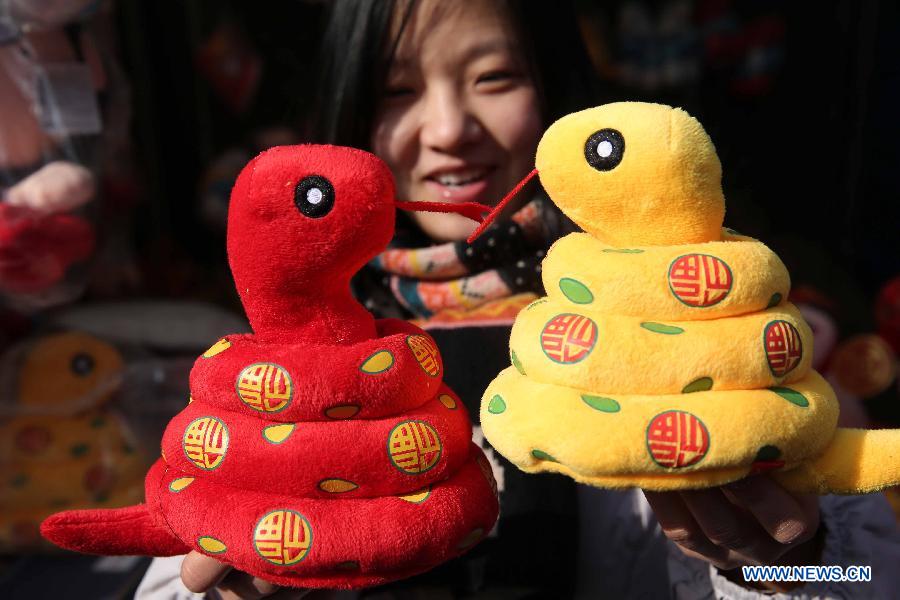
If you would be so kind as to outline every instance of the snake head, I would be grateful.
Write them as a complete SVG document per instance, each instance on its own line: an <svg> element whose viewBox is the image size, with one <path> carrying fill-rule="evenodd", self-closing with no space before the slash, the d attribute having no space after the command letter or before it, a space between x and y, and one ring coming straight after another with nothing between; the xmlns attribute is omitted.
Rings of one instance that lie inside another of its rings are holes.
<svg viewBox="0 0 900 600"><path fill-rule="evenodd" d="M720 239L725 207L721 184L721 166L711 140L698 121L680 109L658 104L624 102L604 105L570 114L556 121L544 134L537 149L536 166L542 184L556 205L585 231L607 244L618 247L699 243Z"/></svg>
<svg viewBox="0 0 900 600"><path fill-rule="evenodd" d="M242 298L248 292L258 298L268 295L309 295L320 292L330 281L344 286L351 276L387 245L394 231L395 207L393 178L387 166L372 154L351 148L313 145L278 146L260 154L242 170L233 188L229 209L227 245L231 269Z"/></svg>

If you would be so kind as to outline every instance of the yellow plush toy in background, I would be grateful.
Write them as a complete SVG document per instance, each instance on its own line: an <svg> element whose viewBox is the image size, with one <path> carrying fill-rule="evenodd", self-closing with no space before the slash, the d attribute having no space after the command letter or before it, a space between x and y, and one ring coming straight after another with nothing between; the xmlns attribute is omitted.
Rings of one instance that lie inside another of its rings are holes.
<svg viewBox="0 0 900 600"><path fill-rule="evenodd" d="M838 402L828 383L811 368L812 332L788 298L790 279L783 262L761 242L722 228L725 206L721 183L721 167L713 144L699 122L681 110L663 105L625 102L606 105L568 115L550 126L538 146L535 170L496 209L494 215L535 174L558 207L585 231L557 240L544 260L542 274L547 296L532 303L518 315L510 339L512 367L501 372L484 393L481 411L482 429L493 447L525 472L561 472L583 483L612 488L637 486L656 491L713 487L767 470L790 491L826 493L865 493L900 483L900 430L837 429Z"/></svg>

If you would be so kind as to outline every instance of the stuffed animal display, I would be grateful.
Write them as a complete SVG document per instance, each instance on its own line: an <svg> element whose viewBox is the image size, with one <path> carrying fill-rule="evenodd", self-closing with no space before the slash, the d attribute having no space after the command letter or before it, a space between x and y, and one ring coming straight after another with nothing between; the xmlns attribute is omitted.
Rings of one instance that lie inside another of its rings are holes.
<svg viewBox="0 0 900 600"><path fill-rule="evenodd" d="M60 546L91 553L173 555L196 550L279 585L305 587L350 588L374 585L422 572L471 548L491 530L499 511L496 488L488 461L472 440L471 424L462 402L442 383L443 363L434 341L420 329L402 320L377 320L350 295L350 277L387 245L393 233L396 208L427 209L426 203L397 203L392 176L384 162L363 151L331 146L288 146L271 149L251 161L238 177L231 196L227 240L229 260L234 279L254 333L223 337L197 360L191 374L191 403L170 422L162 441L162 456L146 476L146 504L113 511L77 511L58 514L44 521L41 533ZM483 207L452 207L455 212L478 214Z"/></svg>
<svg viewBox="0 0 900 600"><path fill-rule="evenodd" d="M123 363L121 355L113 346L88 334L71 331L42 336L23 349L21 361L12 360L16 368L14 392L1 403L4 418L0 423L0 479L3 489L0 499L0 552L15 552L53 548L40 542L39 525L43 519L63 508L105 508L125 506L141 500L143 493L143 480L147 465L131 432L124 421L106 405L119 385Z"/></svg>
<svg viewBox="0 0 900 600"><path fill-rule="evenodd" d="M612 488L636 486L659 491L716 486L767 470L789 490L823 493L864 493L900 483L900 430L837 429L838 404L831 387L811 366L812 335L797 309L787 301L790 277L782 261L763 243L722 227L725 209L720 166L714 146L699 122L681 110L658 104L615 103L571 114L551 125L538 144L535 172L553 201L585 232L567 235L552 246L541 268L547 296L532 303L518 315L509 340L512 366L500 373L483 395L481 414L482 431L496 450L527 472L560 472L588 484Z"/></svg>
<svg viewBox="0 0 900 600"><path fill-rule="evenodd" d="M44 214L27 207L0 203L0 292L23 294L41 292L62 281L67 271L73 264L87 260L93 251L95 241L94 228L85 218L71 214Z"/></svg>

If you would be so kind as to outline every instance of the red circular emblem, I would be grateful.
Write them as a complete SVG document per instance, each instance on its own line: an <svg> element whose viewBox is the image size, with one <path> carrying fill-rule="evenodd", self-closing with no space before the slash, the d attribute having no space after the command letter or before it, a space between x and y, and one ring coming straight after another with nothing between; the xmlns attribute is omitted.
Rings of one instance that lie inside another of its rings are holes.
<svg viewBox="0 0 900 600"><path fill-rule="evenodd" d="M46 428L34 425L30 425L22 429L16 434L15 439L16 446L25 453L34 454L44 451L50 444L52 440L52 436Z"/></svg>
<svg viewBox="0 0 900 600"><path fill-rule="evenodd" d="M431 338L423 335L411 335L406 338L406 342L423 370L431 377L437 377L441 371L441 358L437 347Z"/></svg>
<svg viewBox="0 0 900 600"><path fill-rule="evenodd" d="M647 429L647 447L652 459L659 465L666 468L682 468L698 463L708 452L710 441L709 433L702 421L688 412L674 410L661 413L652 419Z"/></svg>
<svg viewBox="0 0 900 600"><path fill-rule="evenodd" d="M239 374L235 385L238 396L245 404L260 412L277 412L282 410L290 403L292 396L292 383L289 373L282 366L272 363L255 363L244 368Z"/></svg>
<svg viewBox="0 0 900 600"><path fill-rule="evenodd" d="M223 461L227 451L229 442L229 435L227 427L223 421L214 417L206 416L194 420L187 427L184 434L182 444L185 455L194 465L204 470L212 470L218 467Z"/></svg>
<svg viewBox="0 0 900 600"><path fill-rule="evenodd" d="M312 529L309 522L303 515L296 511L288 509L280 509L271 512L263 516L254 528L253 541L255 549L262 558L271 563L284 566L296 564L303 560L308 554L312 544Z"/></svg>
<svg viewBox="0 0 900 600"><path fill-rule="evenodd" d="M722 260L714 256L703 254L689 254L678 257L671 265L668 272L668 279L671 291L680 301L689 306L702 308L712 306L722 301L730 293L733 283L733 275L729 266Z"/></svg>
<svg viewBox="0 0 900 600"><path fill-rule="evenodd" d="M436 431L431 425L423 421L404 421L395 426L390 432L388 442L388 451L390 459L396 468L408 474L418 474L429 470L437 464L442 452L442 444Z"/></svg>
<svg viewBox="0 0 900 600"><path fill-rule="evenodd" d="M555 316L545 325L541 333L541 346L545 354L556 363L569 364L576 363L584 359L592 350L597 340L598 334L598 328L595 322L589 318L578 314L566 313Z"/></svg>
<svg viewBox="0 0 900 600"><path fill-rule="evenodd" d="M771 321L766 326L764 336L764 346L769 367L774 376L783 377L797 366L802 359L802 343L799 332L791 323L781 320Z"/></svg>

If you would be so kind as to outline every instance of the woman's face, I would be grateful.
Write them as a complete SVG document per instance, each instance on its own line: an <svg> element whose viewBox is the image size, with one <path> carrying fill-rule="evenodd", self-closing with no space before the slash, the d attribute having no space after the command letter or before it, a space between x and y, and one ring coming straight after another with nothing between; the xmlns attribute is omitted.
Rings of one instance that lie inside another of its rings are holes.
<svg viewBox="0 0 900 600"><path fill-rule="evenodd" d="M400 200L458 203L473 201L493 206L533 167L535 150L542 131L537 96L508 18L496 1L486 0L455 1L427 0L418 3L400 38L376 118L372 142L373 151L389 165L395 177ZM416 212L412 216L425 233L437 241L461 240L468 236L478 224L456 214ZM399 15L395 20L395 32L399 27Z"/></svg>

